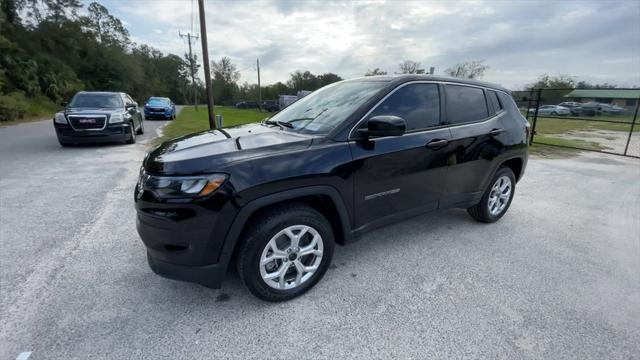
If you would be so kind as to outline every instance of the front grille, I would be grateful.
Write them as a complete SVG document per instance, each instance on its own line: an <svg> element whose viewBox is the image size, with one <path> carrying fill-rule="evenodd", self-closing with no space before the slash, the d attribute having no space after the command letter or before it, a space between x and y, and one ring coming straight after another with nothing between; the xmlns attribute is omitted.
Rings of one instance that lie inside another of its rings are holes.
<svg viewBox="0 0 640 360"><path fill-rule="evenodd" d="M71 115L68 116L71 126L76 130L99 130L104 128L106 124L106 116L102 115L86 115L88 116L80 115Z"/></svg>
<svg viewBox="0 0 640 360"><path fill-rule="evenodd" d="M166 110L163 108L150 108L150 111L155 112L163 112Z"/></svg>

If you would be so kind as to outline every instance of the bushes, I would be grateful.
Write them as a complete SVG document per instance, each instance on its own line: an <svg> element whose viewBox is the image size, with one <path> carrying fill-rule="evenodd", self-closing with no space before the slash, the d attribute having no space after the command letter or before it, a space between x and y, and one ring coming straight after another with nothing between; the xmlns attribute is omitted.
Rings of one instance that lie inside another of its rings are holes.
<svg viewBox="0 0 640 360"><path fill-rule="evenodd" d="M32 98L25 97L23 93L19 92L12 92L5 95L0 94L0 121L20 120L26 118L39 118L53 117L54 112L58 111L59 106L55 104L45 96L40 95Z"/></svg>
<svg viewBox="0 0 640 360"><path fill-rule="evenodd" d="M4 121L20 119L24 118L27 112L28 104L23 94L19 92L13 92L6 95L0 95L0 121Z"/></svg>

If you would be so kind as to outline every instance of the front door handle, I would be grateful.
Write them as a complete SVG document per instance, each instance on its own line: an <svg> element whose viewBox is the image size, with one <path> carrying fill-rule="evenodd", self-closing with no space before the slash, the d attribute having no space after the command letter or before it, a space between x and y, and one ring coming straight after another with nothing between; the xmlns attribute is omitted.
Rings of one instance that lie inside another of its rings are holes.
<svg viewBox="0 0 640 360"><path fill-rule="evenodd" d="M442 139L438 140L434 140L430 142L426 145L427 147L433 149L437 149L441 148L445 146L449 143L449 141L445 139Z"/></svg>
<svg viewBox="0 0 640 360"><path fill-rule="evenodd" d="M496 136L504 132L504 129L494 129L490 131L490 135L495 136Z"/></svg>

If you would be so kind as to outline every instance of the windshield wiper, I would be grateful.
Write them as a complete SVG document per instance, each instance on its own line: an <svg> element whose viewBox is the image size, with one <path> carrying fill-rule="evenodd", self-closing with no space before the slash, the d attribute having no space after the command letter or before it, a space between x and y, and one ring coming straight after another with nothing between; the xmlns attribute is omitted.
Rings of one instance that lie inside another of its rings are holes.
<svg viewBox="0 0 640 360"><path fill-rule="evenodd" d="M285 127L290 128L294 128L294 126L288 122L283 122L275 120L266 120L262 123L269 125L276 125L281 127L281 128Z"/></svg>
<svg viewBox="0 0 640 360"><path fill-rule="evenodd" d="M291 123L299 121L312 120L313 120L317 117L305 117L301 118L297 118L293 119L287 121L287 123Z"/></svg>

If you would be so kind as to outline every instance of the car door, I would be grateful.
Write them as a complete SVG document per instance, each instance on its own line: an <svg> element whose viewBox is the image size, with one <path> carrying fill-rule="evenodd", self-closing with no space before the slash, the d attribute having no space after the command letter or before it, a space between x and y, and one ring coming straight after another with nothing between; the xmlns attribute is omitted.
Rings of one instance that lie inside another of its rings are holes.
<svg viewBox="0 0 640 360"><path fill-rule="evenodd" d="M381 115L399 116L406 121L407 131L403 136L372 138L360 141L351 141L350 146L354 160L354 198L356 227L360 229L400 218L430 210L436 209L444 184L446 169L446 150L450 135L449 129L443 127L441 115L441 105L439 85L435 83L407 83L395 89L370 111L358 128L366 127L367 119Z"/></svg>
<svg viewBox="0 0 640 360"><path fill-rule="evenodd" d="M505 111L495 91L486 90L487 98L483 88L463 85L453 85L447 84L444 91L447 117L446 122L451 132L451 152L448 159L449 167L445 186L441 201L441 207L465 206L479 199L483 193L483 185L491 175L494 167L491 161L501 153L504 147L500 140L505 130L500 120Z"/></svg>

